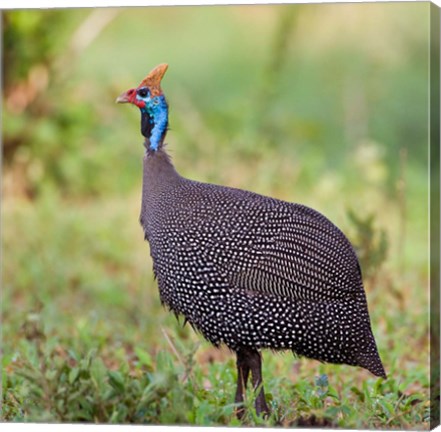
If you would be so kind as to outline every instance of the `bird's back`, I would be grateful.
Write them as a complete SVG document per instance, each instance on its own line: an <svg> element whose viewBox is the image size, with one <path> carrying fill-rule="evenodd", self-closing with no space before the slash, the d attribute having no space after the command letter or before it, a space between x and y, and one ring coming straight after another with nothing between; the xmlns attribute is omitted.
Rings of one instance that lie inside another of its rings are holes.
<svg viewBox="0 0 441 432"><path fill-rule="evenodd" d="M324 216L311 208L301 205L287 202L243 190L182 179L173 189L167 190L163 197L158 197L157 210L158 218L151 216L143 218L143 225L158 224L149 239L159 251L165 246L174 259L197 260L209 261L226 274L236 288L303 300L337 300L363 293L361 278L357 257L350 243L341 231ZM190 270L196 270L197 265Z"/></svg>

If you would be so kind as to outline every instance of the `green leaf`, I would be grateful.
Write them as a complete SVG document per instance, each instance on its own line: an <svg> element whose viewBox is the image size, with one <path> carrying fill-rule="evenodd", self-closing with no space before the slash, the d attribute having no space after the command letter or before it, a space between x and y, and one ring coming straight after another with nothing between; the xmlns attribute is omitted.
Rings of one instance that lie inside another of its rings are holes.
<svg viewBox="0 0 441 432"><path fill-rule="evenodd" d="M356 387L354 386L349 389L358 397L358 399L362 402L364 402L365 398L365 393L364 393L359 389Z"/></svg>
<svg viewBox="0 0 441 432"><path fill-rule="evenodd" d="M68 351L69 356L78 363L80 360L79 356L77 354L74 350L70 349Z"/></svg>
<svg viewBox="0 0 441 432"><path fill-rule="evenodd" d="M136 346L134 350L136 355L141 363L142 364L150 368L153 368L153 361L149 353L142 349L137 347Z"/></svg>
<svg viewBox="0 0 441 432"><path fill-rule="evenodd" d="M48 381L51 381L55 379L57 375L57 370L48 370L47 372L46 370L45 376Z"/></svg>
<svg viewBox="0 0 441 432"><path fill-rule="evenodd" d="M378 404L382 407L385 414L389 417L393 415L394 413L394 408L392 404L386 400L384 399L379 399L378 402Z"/></svg>
<svg viewBox="0 0 441 432"><path fill-rule="evenodd" d="M109 371L108 374L110 380L110 384L117 390L123 392L125 387L123 377L120 372L116 371Z"/></svg>
<svg viewBox="0 0 441 432"><path fill-rule="evenodd" d="M376 395L380 395L383 393L382 390L383 379L382 378L378 378L375 382L373 388L373 394Z"/></svg>
<svg viewBox="0 0 441 432"><path fill-rule="evenodd" d="M424 396L423 395L419 393L415 393L408 397L405 401L405 408L407 408L410 406L416 405L416 404L420 403L425 400Z"/></svg>
<svg viewBox="0 0 441 432"><path fill-rule="evenodd" d="M352 410L350 406L345 405L341 405L340 410L341 408L341 411L344 415L349 416L351 414Z"/></svg>
<svg viewBox="0 0 441 432"><path fill-rule="evenodd" d="M103 362L100 358L95 358L92 362L90 369L90 373L92 380L97 388L102 388L106 375L106 370L105 366Z"/></svg>
<svg viewBox="0 0 441 432"><path fill-rule="evenodd" d="M73 384L79 375L80 370L79 369L78 367L75 367L70 370L68 378L70 384Z"/></svg>

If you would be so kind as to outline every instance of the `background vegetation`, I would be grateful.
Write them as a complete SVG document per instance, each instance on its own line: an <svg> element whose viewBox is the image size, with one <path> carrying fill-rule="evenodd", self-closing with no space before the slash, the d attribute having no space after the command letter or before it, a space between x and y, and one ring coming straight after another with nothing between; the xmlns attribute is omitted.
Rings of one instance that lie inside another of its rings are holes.
<svg viewBox="0 0 441 432"><path fill-rule="evenodd" d="M233 400L236 373L233 356L226 350L215 350L161 307L147 249L138 220L143 149L136 110L114 105L115 96L137 83L160 61L171 65L163 83L171 108L169 148L179 172L191 178L239 187L309 205L324 213L347 233L357 248L362 263L374 332L389 378L385 382L360 369L322 364L287 354L264 353L264 375L273 415L267 420L258 419L251 408L245 424L402 428L429 428L428 305L428 129L428 3L385 3L381 4L143 8L12 11L2 13L4 46L2 251L3 277L2 327L3 337L2 420L236 425Z"/></svg>

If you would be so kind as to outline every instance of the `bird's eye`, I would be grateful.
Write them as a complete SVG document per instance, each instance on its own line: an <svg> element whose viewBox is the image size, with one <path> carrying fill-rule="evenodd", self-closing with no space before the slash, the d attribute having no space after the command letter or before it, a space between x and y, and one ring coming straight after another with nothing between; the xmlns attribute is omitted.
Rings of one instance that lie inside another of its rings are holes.
<svg viewBox="0 0 441 432"><path fill-rule="evenodd" d="M143 98L147 96L148 92L149 91L145 88L142 88L137 91L137 93L138 95Z"/></svg>

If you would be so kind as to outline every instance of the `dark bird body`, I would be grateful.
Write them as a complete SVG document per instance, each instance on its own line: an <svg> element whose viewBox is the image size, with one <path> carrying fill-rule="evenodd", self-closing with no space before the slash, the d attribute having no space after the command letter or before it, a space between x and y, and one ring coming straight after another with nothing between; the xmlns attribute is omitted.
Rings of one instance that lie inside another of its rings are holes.
<svg viewBox="0 0 441 432"><path fill-rule="evenodd" d="M225 344L238 354L238 385L235 402L242 402L247 379L251 370L254 388L262 383L260 349L291 350L296 354L326 362L362 366L381 378L386 376L373 338L359 263L353 248L343 233L323 215L310 208L242 190L188 180L177 173L163 147L167 123L157 143L152 143L152 131L156 123L155 114L141 106L147 99L129 100L141 88L149 87L147 77L136 90L130 90L119 98L119 102L131 102L141 107L143 130L147 149L143 163L143 189L140 221L149 244L162 302L177 314L181 314L214 345ZM163 97L159 84L167 66L162 65L155 69L157 83L149 97L154 98L156 88ZM268 411L262 387L255 402L258 413Z"/></svg>

